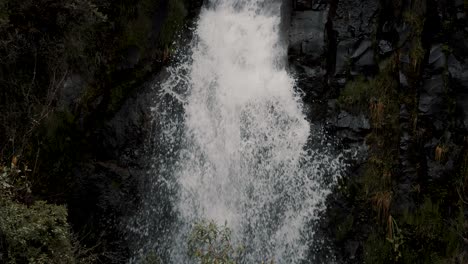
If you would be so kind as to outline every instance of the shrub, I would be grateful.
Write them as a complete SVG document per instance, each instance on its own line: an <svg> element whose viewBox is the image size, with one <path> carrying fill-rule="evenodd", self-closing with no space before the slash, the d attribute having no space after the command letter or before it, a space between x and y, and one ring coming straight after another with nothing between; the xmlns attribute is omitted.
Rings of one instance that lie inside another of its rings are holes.
<svg viewBox="0 0 468 264"><path fill-rule="evenodd" d="M226 225L222 226L218 226L213 222L202 221L202 222L195 224L189 237L188 243L189 255L199 263L204 264L210 264L214 263L221 264L233 264L237 263L240 254L243 249L239 246L236 247L232 245L231 236L231 230Z"/></svg>
<svg viewBox="0 0 468 264"><path fill-rule="evenodd" d="M61 264L74 263L73 252L73 247L71 241L71 236L67 219L67 210L64 206L51 205L41 201L35 203L29 207L25 205L9 201L0 201L0 232L4 239L6 245L4 248L6 255L6 263L14 263Z"/></svg>

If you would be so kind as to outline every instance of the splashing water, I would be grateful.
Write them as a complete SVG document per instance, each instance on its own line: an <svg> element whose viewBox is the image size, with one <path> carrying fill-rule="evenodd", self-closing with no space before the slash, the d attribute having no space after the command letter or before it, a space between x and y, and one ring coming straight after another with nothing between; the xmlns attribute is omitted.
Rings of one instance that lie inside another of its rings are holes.
<svg viewBox="0 0 468 264"><path fill-rule="evenodd" d="M186 256L187 236L193 224L203 219L209 219L221 224L227 223L233 234L235 241L245 246L244 263L259 263L263 260L273 260L277 263L298 263L305 259L307 252L314 243L314 233L311 224L318 218L318 212L324 208L324 201L329 191L328 184L340 173L343 166L340 157L333 156L324 148L316 148L323 136L310 134L310 126L303 113L300 97L294 90L294 81L288 74L284 64L287 46L281 44L281 3L256 0L216 0L202 10L195 33L191 51L184 62L172 69L172 74L162 86L161 103L158 108L161 125L160 145L177 145L156 158L159 170L155 176L158 186L165 185L172 197L167 200L173 206L173 219L159 235L163 237L155 247L163 248L164 254L173 263L190 263ZM175 101L183 107L184 117L170 112Z"/></svg>

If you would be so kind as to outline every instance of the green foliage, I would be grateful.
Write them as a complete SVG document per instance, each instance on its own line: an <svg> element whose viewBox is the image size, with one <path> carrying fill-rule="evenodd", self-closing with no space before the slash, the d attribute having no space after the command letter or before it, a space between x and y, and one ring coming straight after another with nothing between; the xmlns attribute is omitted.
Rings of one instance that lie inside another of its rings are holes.
<svg viewBox="0 0 468 264"><path fill-rule="evenodd" d="M189 237L188 242L189 255L198 263L203 264L210 264L214 263L219 264L233 264L238 263L239 256L242 251L242 246L233 246L231 239L231 230L226 225L222 226L218 226L213 222L202 221L202 222L195 224Z"/></svg>
<svg viewBox="0 0 468 264"><path fill-rule="evenodd" d="M441 213L439 204L433 202L427 197L415 212L405 212L401 219L402 227L402 231L406 237L408 237L402 256L403 263L414 263L414 261L421 261L421 263L436 263L449 261L452 257L457 255L463 250L461 238L458 231L463 228L464 219L462 213L459 215L457 222L449 222L445 220Z"/></svg>
<svg viewBox="0 0 468 264"><path fill-rule="evenodd" d="M31 172L27 165L22 164L23 169L21 171L19 162L16 156L12 158L10 165L6 165L0 166L0 199L17 199L24 198L25 195L29 196L31 193L31 184L26 174Z"/></svg>
<svg viewBox="0 0 468 264"><path fill-rule="evenodd" d="M25 205L8 201L0 201L0 232L3 236L6 244L7 263L12 264L16 263L61 264L74 263L73 248L67 220L67 211L65 207L61 206L51 205L41 201L35 203L29 207Z"/></svg>
<svg viewBox="0 0 468 264"><path fill-rule="evenodd" d="M88 150L87 134L103 124L106 118L117 111L125 98L167 59L169 50L177 31L183 24L186 14L184 2L179 0L169 0L167 19L156 14L166 15L159 0L122 0L118 1L104 0L0 0L0 113L0 165L19 156L28 163L0 166L0 197L7 206L1 205L0 221L7 227L12 224L8 219L32 218L27 222L21 221L9 230L9 235L27 228L33 233L14 236L27 244L17 242L11 237L7 238L8 256L16 258L17 263L35 262L40 263L69 263L67 257L58 260L64 254L68 256L69 242L39 230L46 229L65 232L67 228L65 208L39 203L27 207L19 203L31 205L35 198L52 199L56 202L65 202L70 187L75 183L70 170L85 157ZM79 75L85 84L73 91L73 104L61 107L60 94L70 74ZM141 56L133 69L122 69L119 65L126 61L126 48L137 46ZM73 247L79 263L93 262L96 258L89 249L81 247L73 238ZM43 245L34 236L45 236ZM92 238L88 242L93 243L100 238ZM160 29L156 23L164 23ZM29 251L23 250L27 246Z"/></svg>
<svg viewBox="0 0 468 264"><path fill-rule="evenodd" d="M337 241L344 241L349 234L351 233L353 226L354 222L354 218L352 214L350 214L346 216L346 217L342 222L338 222L337 224L336 231L336 237Z"/></svg>
<svg viewBox="0 0 468 264"><path fill-rule="evenodd" d="M376 232L372 232L370 236L367 239L363 247L364 251L364 263L369 264L380 263L378 264L394 263L393 260L392 245L385 240Z"/></svg>
<svg viewBox="0 0 468 264"><path fill-rule="evenodd" d="M402 254L401 249L405 241L405 239L395 220L391 215L388 219L388 232L387 241L391 243L393 250L393 255L396 261L398 261L402 256Z"/></svg>
<svg viewBox="0 0 468 264"><path fill-rule="evenodd" d="M369 81L364 78L365 77L360 76L354 80L347 83L344 89L340 94L338 101L339 104L342 108L356 112L352 110L359 110L366 109L368 105L370 97L372 87Z"/></svg>
<svg viewBox="0 0 468 264"><path fill-rule="evenodd" d="M184 0L169 0L169 13L164 25L160 33L159 40L163 47L169 47L174 40L176 34L183 24L184 19L187 15L187 11L184 4Z"/></svg>
<svg viewBox="0 0 468 264"><path fill-rule="evenodd" d="M152 252L150 252L150 253L146 255L142 262L142 264L161 264L162 262L162 260L158 257L156 253Z"/></svg>

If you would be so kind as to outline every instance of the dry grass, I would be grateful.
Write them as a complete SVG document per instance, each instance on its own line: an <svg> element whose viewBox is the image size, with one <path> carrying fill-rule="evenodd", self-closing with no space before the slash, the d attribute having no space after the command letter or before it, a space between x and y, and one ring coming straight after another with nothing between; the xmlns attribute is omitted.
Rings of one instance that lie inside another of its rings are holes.
<svg viewBox="0 0 468 264"><path fill-rule="evenodd" d="M383 222L387 221L390 215L390 209L392 198L392 193L389 191L382 191L374 194L374 195L371 199L374 209L375 210L377 211L378 219Z"/></svg>
<svg viewBox="0 0 468 264"><path fill-rule="evenodd" d="M435 160L440 163L444 161L447 153L448 152L448 148L442 145L438 145L435 149Z"/></svg>
<svg viewBox="0 0 468 264"><path fill-rule="evenodd" d="M380 128L384 125L385 119L385 106L383 102L380 100L378 100L374 102L371 102L369 107L371 118L372 123L375 128Z"/></svg>

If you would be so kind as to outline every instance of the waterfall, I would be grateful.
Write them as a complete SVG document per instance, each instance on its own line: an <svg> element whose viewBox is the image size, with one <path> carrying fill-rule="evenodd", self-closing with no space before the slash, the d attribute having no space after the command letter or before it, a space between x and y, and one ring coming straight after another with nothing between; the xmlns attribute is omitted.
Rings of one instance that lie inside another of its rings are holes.
<svg viewBox="0 0 468 264"><path fill-rule="evenodd" d="M191 263L187 256L187 237L194 223L203 220L211 220L228 226L235 242L244 246L243 263L260 263L266 260L272 260L276 263L301 263L315 243L313 223L324 206L330 183L339 175L343 166L340 156L332 155L326 146L323 135L311 132L311 126L305 116L300 95L295 88L295 80L289 75L284 61L287 54L287 47L282 40L284 33L281 28L281 1L263 0L213 0L201 12L190 47L178 64L169 70L171 75L162 83L155 114L159 128L157 132L158 148L154 157L153 186L148 197L154 202L148 202L140 218L148 218L139 230L145 234L146 246L154 249L170 263Z"/></svg>

